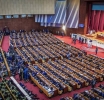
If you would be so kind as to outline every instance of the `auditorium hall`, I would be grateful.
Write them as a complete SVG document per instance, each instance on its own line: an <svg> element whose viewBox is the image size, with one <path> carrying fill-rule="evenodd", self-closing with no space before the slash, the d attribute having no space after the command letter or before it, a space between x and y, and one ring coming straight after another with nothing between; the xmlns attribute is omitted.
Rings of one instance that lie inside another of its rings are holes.
<svg viewBox="0 0 104 100"><path fill-rule="evenodd" d="M0 0L0 100L104 100L104 0Z"/></svg>

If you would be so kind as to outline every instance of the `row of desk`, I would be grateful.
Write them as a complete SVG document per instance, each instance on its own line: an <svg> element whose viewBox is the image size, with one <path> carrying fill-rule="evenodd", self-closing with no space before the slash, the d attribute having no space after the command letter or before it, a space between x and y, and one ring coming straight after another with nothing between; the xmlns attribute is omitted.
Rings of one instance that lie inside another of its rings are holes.
<svg viewBox="0 0 104 100"><path fill-rule="evenodd" d="M33 38L44 37L49 37L53 35L50 33L47 34L43 32L17 32L19 33L13 32L15 33L11 33L10 36L10 37L14 39L22 38L26 37L24 38L32 38L35 37Z"/></svg>
<svg viewBox="0 0 104 100"><path fill-rule="evenodd" d="M78 88L84 87L89 85L93 78L93 74L96 77L97 81L102 81L103 79L101 72L100 74L99 72L96 68L94 71L94 72L88 68L87 69L87 64L84 64L84 62L82 63L78 63L78 60L76 59L77 60L73 59L70 60L66 59L62 59L64 60L58 60L58 62L56 61L57 62L53 61L50 61L53 65L48 64L48 62L44 62L42 65L38 64L35 64L28 67L31 69L31 70L36 72L37 71L42 79L42 80L47 80L43 82L47 83L48 85L50 84L52 86L50 82L52 81L48 79L50 78L49 77L58 82L61 83L64 88L63 87L63 91L59 91L58 89L58 92L56 92L54 91L54 95L61 94L64 92L65 94L67 91L71 91L72 89L74 90ZM40 85L31 74L31 78L36 85L49 97L51 96L46 91L44 88L40 88L43 86L40 86ZM45 76L42 75L42 78L40 74L41 74L39 70L35 69L34 66L38 66L41 70L46 72L47 73L46 77L48 78L46 79ZM77 83L74 79L76 79L80 81L81 83L81 85ZM65 84L65 80L69 79L67 78L70 78L70 82L69 80L67 84L67 81ZM77 67L76 65L76 67L74 67L76 64L76 63L73 63L76 62L77 62ZM63 68L62 66L67 66ZM57 89L57 86L56 88L53 90ZM70 70L67 69L69 68ZM54 66L56 67L53 67ZM73 60L75 61L73 62L74 61Z"/></svg>
<svg viewBox="0 0 104 100"><path fill-rule="evenodd" d="M76 48L72 47L69 46L69 48L67 44L63 44L63 43L61 44L57 44L59 45L54 44L50 45L37 46L25 47L17 48L15 49L17 53L21 56L22 56L22 58L28 61L28 59L33 63L37 62L37 61L41 63L45 61L47 61L51 59L51 60L60 59L67 58L67 55L70 51L70 56L78 56L78 54L79 52L82 56L83 54L83 52Z"/></svg>
<svg viewBox="0 0 104 100"><path fill-rule="evenodd" d="M97 80L98 81L102 81L103 79L102 74L100 74L98 70L93 70L95 71L90 70L89 66L92 66L92 64L83 57L82 58L78 57L78 53L82 54L82 56L84 56L82 51L78 49L67 44L61 42L56 44L53 41L51 45L46 44L41 46L42 45L34 46L28 46L23 38L24 36L22 36L22 39L18 38L19 42L20 41L22 40L24 44L22 45L22 42L20 42L20 46L22 46L24 45L24 47L14 49L17 51L17 52L29 65L31 79L45 94L49 97L51 97L60 94L68 92L66 91L71 91L79 88L84 87L89 85L93 78L93 73ZM48 87L46 86L54 88L53 89L53 94L48 91L45 87ZM67 53L71 52L70 59L71 60L65 58L67 58ZM29 34L25 36L27 36L31 37L31 40L33 35L34 34ZM41 74L44 70L47 74L45 75ZM32 75L33 71L35 73L39 73L34 76ZM29 37L28 40L29 44L33 45L31 41L30 43ZM38 66L38 69L34 68L34 66ZM62 88L60 91L60 89L59 82ZM37 59L42 61L41 62L37 61ZM45 37L38 35L40 36L39 38ZM87 65L87 64L91 64L88 66ZM38 37L36 36L35 36L33 37ZM82 59L83 61L83 62L81 61ZM16 46L16 41L15 44ZM17 37L19 37L18 35ZM31 64L32 62L32 66ZM58 86L57 84L58 82ZM48 37L47 38L48 40ZM44 41L44 38L43 39ZM37 62L34 62L35 61ZM28 63L29 62L31 63ZM57 83L54 83L55 82Z"/></svg>
<svg viewBox="0 0 104 100"><path fill-rule="evenodd" d="M53 76L56 81L61 83L62 85L63 83L64 90L60 90L58 87L51 83L53 82L50 81L44 76L40 73L39 73L40 72L35 69L34 69L32 65L30 68L30 69L33 69L31 70L36 72L37 71L38 72L37 77L38 75L38 78L42 79L40 80L45 82L44 83L43 85L39 84L42 82L39 83L37 79L36 81L36 78L31 75L31 72L30 75L32 80L44 93L49 97L55 96L59 94L62 94L64 92L65 94L68 90L68 87L70 87L69 91L71 91L71 87L67 85L66 85L59 79L55 77L57 76L52 75L50 72L46 71L48 76L49 74L51 78L53 78ZM44 88L45 84L49 87L52 87L53 89L53 94L49 93L49 91ZM40 68L43 66L38 67Z"/></svg>
<svg viewBox="0 0 104 100"><path fill-rule="evenodd" d="M85 72L86 74L86 75L90 81L94 78L92 77L95 77L99 83L99 81L104 81L102 80L103 78L103 74L100 74L99 71L96 70L99 70L93 67L89 64L85 61L87 60L83 60L83 62L81 62L77 60L72 59L73 63L74 66L77 62L78 64L76 67L80 70L82 70L84 74ZM77 67L77 66L78 66L79 67ZM94 70L93 71L93 69L94 69Z"/></svg>
<svg viewBox="0 0 104 100"><path fill-rule="evenodd" d="M64 79L68 79L70 75L70 77L72 77L79 80L82 84L81 86L76 82L72 80L70 82L70 86L74 87L73 88L74 89L82 87L87 86L89 85L93 78L93 75L97 80L97 82L102 81L103 81L103 73L100 73L100 70L97 69L92 66L92 64L88 66L87 65L86 63L88 63L88 61L84 60L84 56L83 58L83 62L78 61L77 59L71 58L71 60L66 59L62 60L57 61L59 62L52 61L50 62L54 65L53 66L49 64L46 62L45 62L41 65L37 64L36 66L37 66L42 70L46 71L48 75L49 75L53 76L52 75L51 71L53 71L62 77L63 78L59 81L62 81ZM64 67L63 69L62 64L65 66L67 66L65 69ZM69 69L73 71L70 71L66 68L71 68ZM70 91L71 89L71 88L69 89ZM67 75L68 75L69 75L68 77ZM67 89L66 91L68 91ZM44 66L46 67L43 67ZM53 67L54 66L56 67ZM77 67L74 67L75 66Z"/></svg>
<svg viewBox="0 0 104 100"><path fill-rule="evenodd" d="M72 100L103 100L104 98L104 86L102 85L103 86L99 86L93 89L87 90L84 91L84 92L76 94L77 96L72 98Z"/></svg>
<svg viewBox="0 0 104 100"><path fill-rule="evenodd" d="M31 36L29 34L26 34L26 33L25 34L28 35L26 36L24 35L24 37L21 38L13 38L11 37L11 43L14 47L22 47L22 46L33 46L33 45L36 45L37 46L37 45L57 44L57 43L60 43L62 41L58 40L54 36L52 36L49 34L48 36L44 34L43 35L40 35L36 37L36 36L34 37L34 34L31 34ZM18 36L18 33L17 33ZM27 37L28 36L28 37ZM40 36L40 37L39 37Z"/></svg>

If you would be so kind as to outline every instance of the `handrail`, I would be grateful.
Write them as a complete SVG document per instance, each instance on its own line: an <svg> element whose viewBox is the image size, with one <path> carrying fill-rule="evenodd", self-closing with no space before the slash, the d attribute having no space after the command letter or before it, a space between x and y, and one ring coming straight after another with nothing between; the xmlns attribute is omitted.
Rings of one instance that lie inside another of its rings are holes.
<svg viewBox="0 0 104 100"><path fill-rule="evenodd" d="M31 100L31 98L27 93L20 85L14 78L12 75L10 78L16 86L23 94L27 99L27 100Z"/></svg>
<svg viewBox="0 0 104 100"><path fill-rule="evenodd" d="M2 54L4 61L5 64L8 72L8 75L11 76L10 69L8 65L7 61L1 48L0 49L0 50Z"/></svg>
<svg viewBox="0 0 104 100"><path fill-rule="evenodd" d="M8 90L12 96L14 100L17 100L15 96L13 95L11 90L5 82L4 83L6 86Z"/></svg>
<svg viewBox="0 0 104 100"><path fill-rule="evenodd" d="M4 36L4 34L3 34L1 39L0 42L0 47L1 47Z"/></svg>
<svg viewBox="0 0 104 100"><path fill-rule="evenodd" d="M0 94L3 100L5 100L3 95L0 90Z"/></svg>

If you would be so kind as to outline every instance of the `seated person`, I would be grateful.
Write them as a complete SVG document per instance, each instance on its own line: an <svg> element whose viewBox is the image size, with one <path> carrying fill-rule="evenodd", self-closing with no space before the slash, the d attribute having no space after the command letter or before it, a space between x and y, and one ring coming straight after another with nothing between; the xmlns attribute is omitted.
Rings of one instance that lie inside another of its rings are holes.
<svg viewBox="0 0 104 100"><path fill-rule="evenodd" d="M74 100L79 100L78 97L79 99L79 94L74 94L73 97Z"/></svg>
<svg viewBox="0 0 104 100"><path fill-rule="evenodd" d="M51 87L48 88L48 93L52 95L54 94L53 88Z"/></svg>
<svg viewBox="0 0 104 100"><path fill-rule="evenodd" d="M47 75L47 74L44 70L42 73L43 75Z"/></svg>
<svg viewBox="0 0 104 100"><path fill-rule="evenodd" d="M70 59L71 53L70 55L70 51L69 53L68 51L67 58Z"/></svg>

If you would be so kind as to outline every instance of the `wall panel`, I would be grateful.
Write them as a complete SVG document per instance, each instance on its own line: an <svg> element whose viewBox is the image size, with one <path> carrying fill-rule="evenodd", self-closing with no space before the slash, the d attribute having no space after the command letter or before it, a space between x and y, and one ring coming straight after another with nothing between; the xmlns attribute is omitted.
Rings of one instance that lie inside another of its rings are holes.
<svg viewBox="0 0 104 100"><path fill-rule="evenodd" d="M41 29L40 24L39 23L35 23L34 21L34 17L30 17L32 18L21 18L13 19L15 18L11 19L1 19L0 22L0 30L1 30L6 26L7 26L11 29L9 30L18 30L23 29L28 31L32 29L32 28L37 29Z"/></svg>
<svg viewBox="0 0 104 100"><path fill-rule="evenodd" d="M55 12L55 0L0 0L0 15L6 15L21 14L54 14Z"/></svg>

